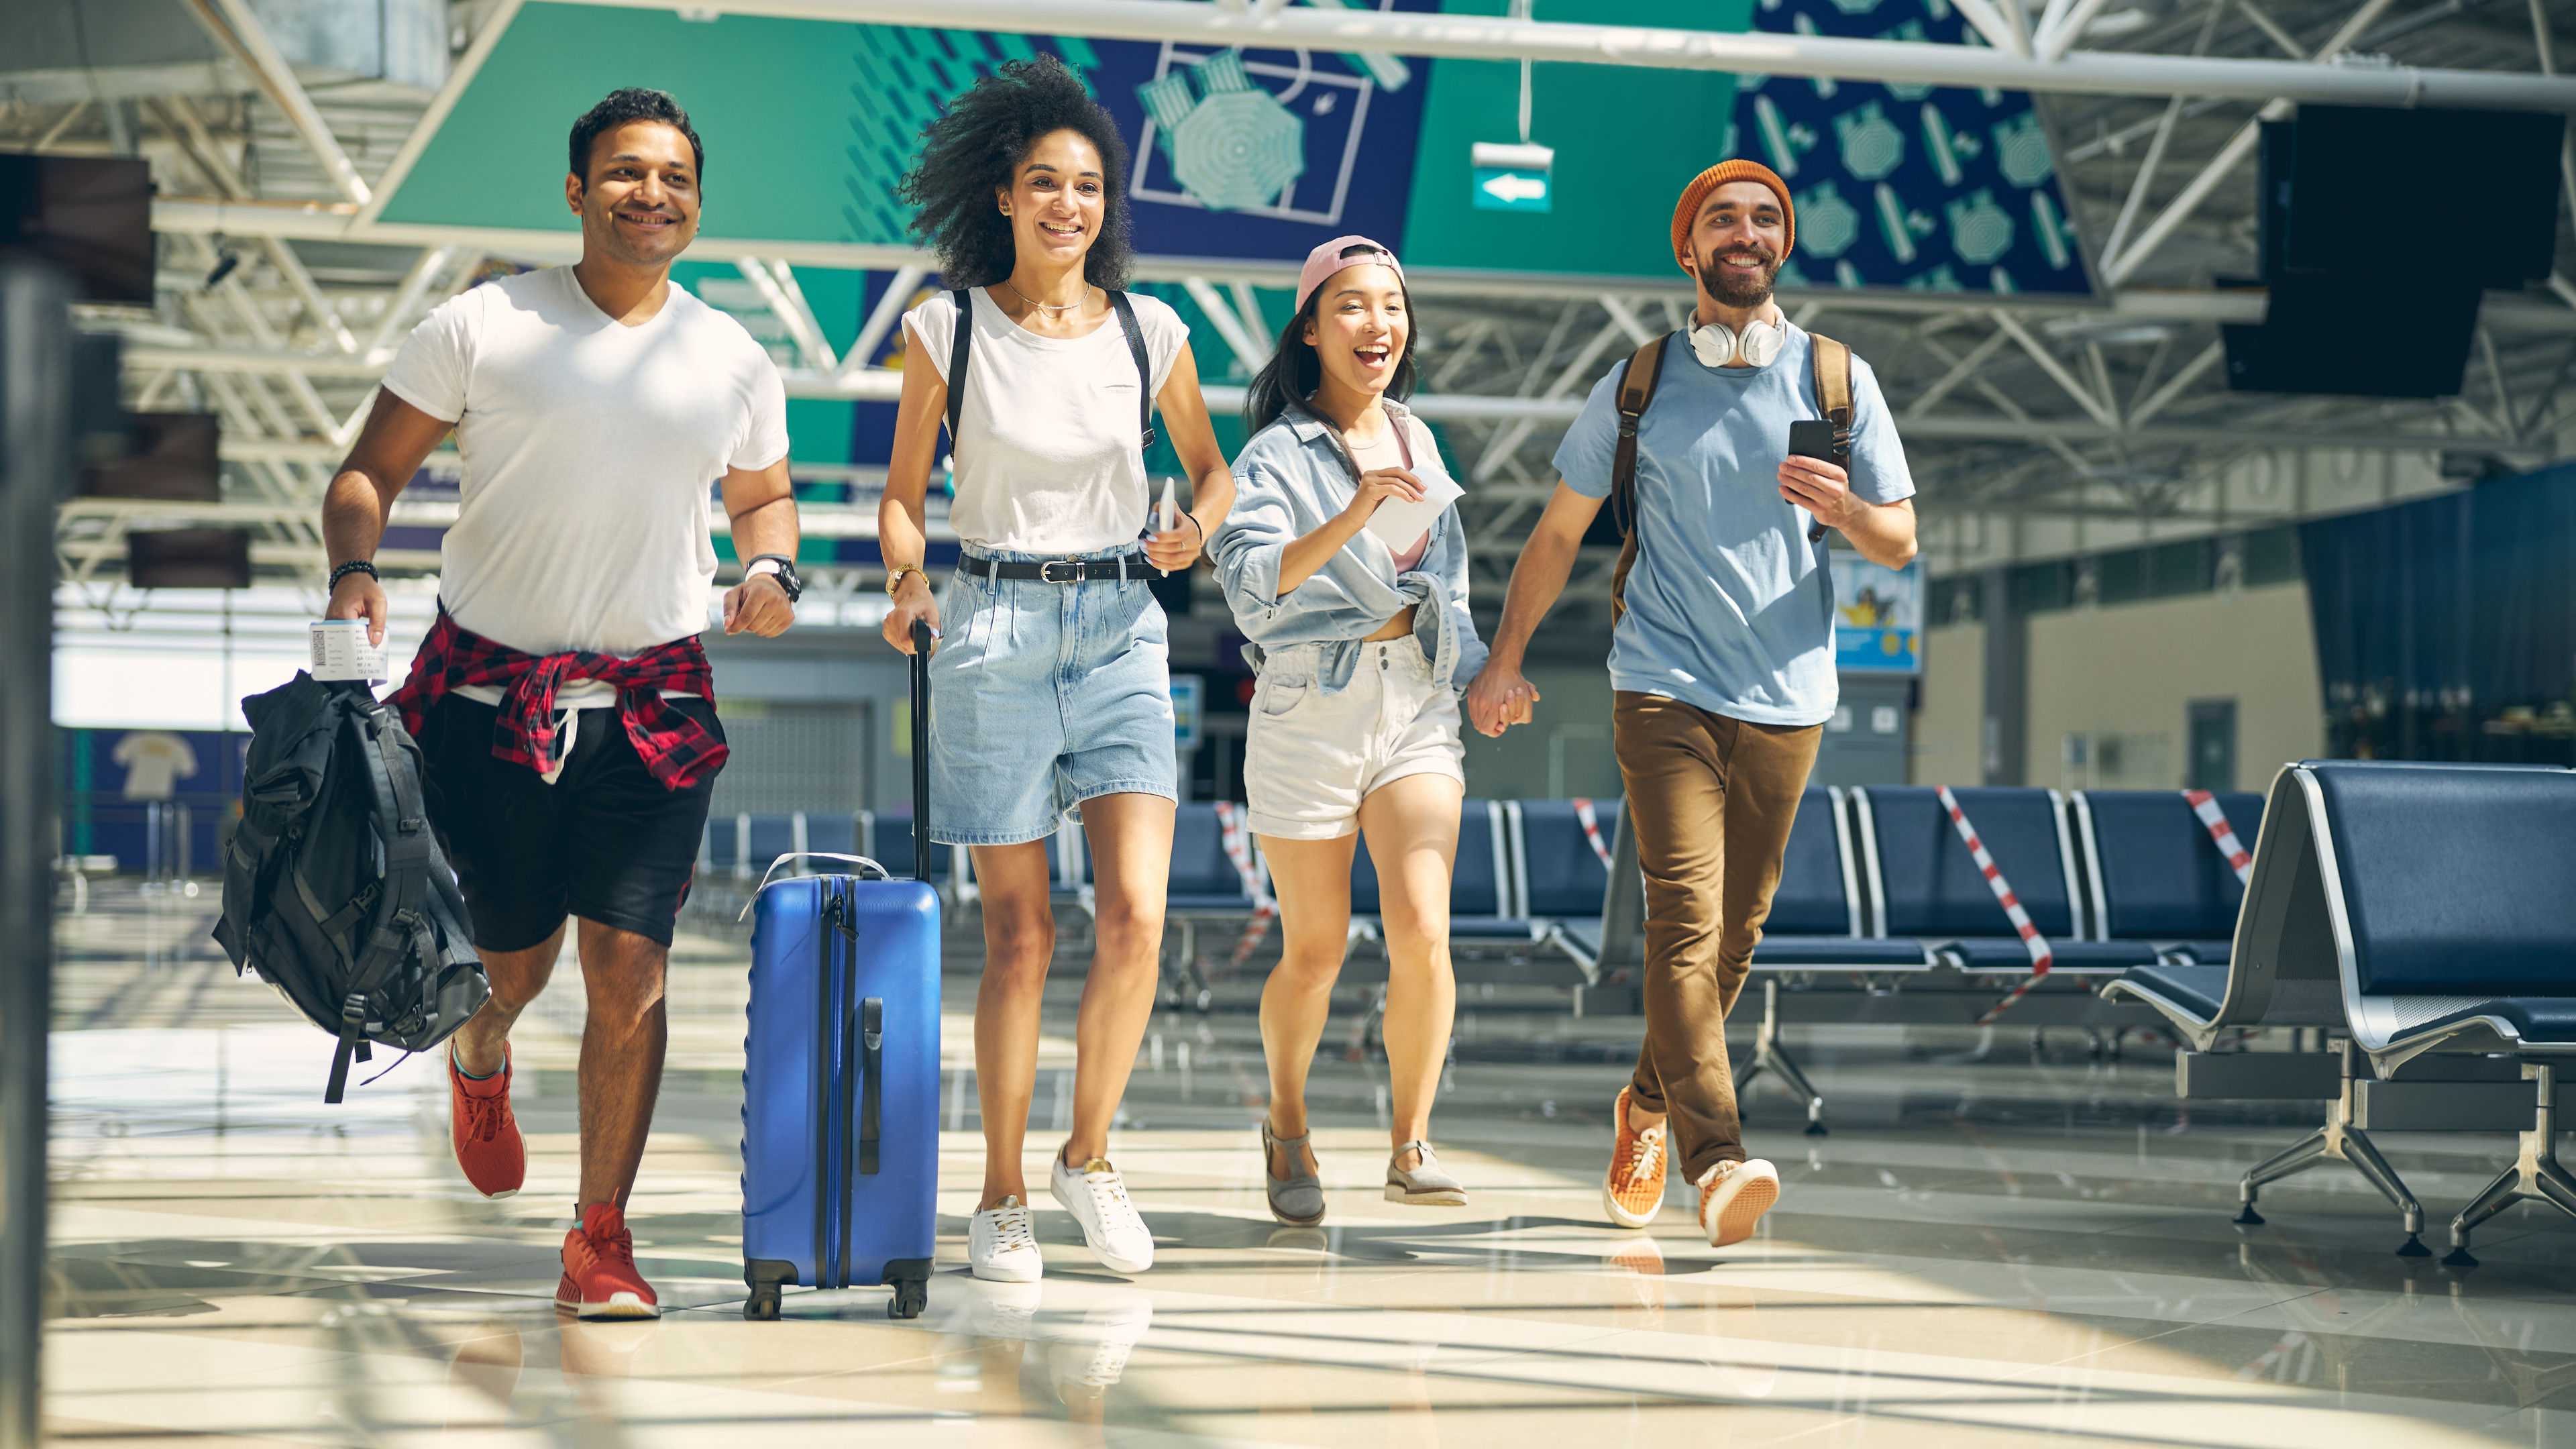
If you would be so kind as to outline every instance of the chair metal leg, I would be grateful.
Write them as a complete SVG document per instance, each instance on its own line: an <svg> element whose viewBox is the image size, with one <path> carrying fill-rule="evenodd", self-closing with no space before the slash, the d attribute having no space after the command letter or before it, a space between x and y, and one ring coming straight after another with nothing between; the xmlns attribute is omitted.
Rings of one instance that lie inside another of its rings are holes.
<svg viewBox="0 0 2576 1449"><path fill-rule="evenodd" d="M2248 1171L2240 1182L2241 1211L2234 1220L2239 1224L2260 1225L2265 1221L2254 1209L2260 1186L2299 1172L2328 1156L2328 1135L2325 1128L2320 1128Z"/></svg>
<svg viewBox="0 0 2576 1449"><path fill-rule="evenodd" d="M2516 1161L2475 1198L2451 1223L2452 1251L2441 1260L2446 1267L2475 1267L2479 1262L2469 1251L2469 1233L2478 1225L2519 1200L2545 1201L2576 1217L2576 1179L2558 1161L2555 1151L2555 1064L2525 1062L2521 1075L2537 1087L2533 1125L2521 1133Z"/></svg>
<svg viewBox="0 0 2576 1449"><path fill-rule="evenodd" d="M2423 1213L2419 1203L2364 1133L2357 1129L2345 1127L2335 1132L2341 1155L2400 1210L2408 1239L2396 1252L2401 1256L2420 1257L2431 1255L2419 1240L2423 1225Z"/></svg>
<svg viewBox="0 0 2576 1449"><path fill-rule="evenodd" d="M2233 1220L2240 1225L2261 1225L2264 1221L2255 1206L2260 1186L2294 1174L2330 1158L2348 1162L2398 1209L2408 1238L2395 1252L2400 1256L2430 1256L2420 1239L2424 1219L2420 1203L2362 1130L2354 1126L2356 1049L2348 1040L2340 1046L2341 1089L2326 1124L2248 1172L2240 1183L2240 1212Z"/></svg>
<svg viewBox="0 0 2576 1449"><path fill-rule="evenodd" d="M1812 1136L1829 1135L1821 1119L1824 1101L1779 1041L1778 982L1769 978L1764 981L1764 1012L1757 1029L1754 1055L1738 1068L1734 1083L1740 1101L1747 1087L1767 1070L1777 1077L1783 1087L1805 1103L1808 1119L1804 1134Z"/></svg>

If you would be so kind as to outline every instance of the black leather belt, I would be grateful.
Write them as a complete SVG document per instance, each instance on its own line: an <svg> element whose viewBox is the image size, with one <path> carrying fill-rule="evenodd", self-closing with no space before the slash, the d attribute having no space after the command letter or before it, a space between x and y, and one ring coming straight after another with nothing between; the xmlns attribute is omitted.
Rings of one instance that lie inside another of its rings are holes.
<svg viewBox="0 0 2576 1449"><path fill-rule="evenodd" d="M1126 556L1104 559L1080 560L1069 559L1038 562L1007 562L967 555L961 557L957 568L970 576L1005 581L1034 581L1062 584L1149 578L1153 567L1142 557Z"/></svg>

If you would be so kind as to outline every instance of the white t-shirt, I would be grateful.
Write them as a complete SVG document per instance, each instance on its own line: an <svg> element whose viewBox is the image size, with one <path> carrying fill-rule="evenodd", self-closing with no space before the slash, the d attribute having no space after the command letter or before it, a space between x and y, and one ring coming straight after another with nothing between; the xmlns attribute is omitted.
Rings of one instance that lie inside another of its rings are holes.
<svg viewBox="0 0 2576 1449"><path fill-rule="evenodd" d="M1145 527L1151 502L1140 442L1136 367L1114 312L1106 312L1095 331L1073 340L1041 336L1020 327L981 288L973 289L973 335L955 459L955 494L948 520L961 540L998 550L1084 554L1133 542ZM1129 293L1152 372L1151 391L1158 393L1188 338L1188 328L1170 306L1150 296ZM954 335L955 303L944 290L907 313L912 360L925 360L945 382Z"/></svg>
<svg viewBox="0 0 2576 1449"><path fill-rule="evenodd" d="M414 329L383 378L386 389L433 417L454 423L463 467L461 511L443 541L440 595L458 626L514 649L539 655L581 650L627 656L704 630L716 562L710 535L710 489L731 468L768 468L789 452L783 385L771 360L738 322L673 284L659 312L631 328L602 313L564 266L477 286L441 305Z"/></svg>
<svg viewBox="0 0 2576 1449"><path fill-rule="evenodd" d="M200 767L192 747L182 736L164 731L140 731L124 734L112 751L112 760L128 769L122 798L143 801L165 801L173 798L176 779L196 776Z"/></svg>

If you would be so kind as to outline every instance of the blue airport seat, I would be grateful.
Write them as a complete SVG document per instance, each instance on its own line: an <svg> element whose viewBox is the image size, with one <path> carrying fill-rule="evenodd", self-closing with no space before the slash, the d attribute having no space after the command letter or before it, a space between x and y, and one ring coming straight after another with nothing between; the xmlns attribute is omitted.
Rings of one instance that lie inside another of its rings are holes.
<svg viewBox="0 0 2576 1449"><path fill-rule="evenodd" d="M779 857L805 849L805 830L802 814L753 814L748 816L748 848L742 865L752 876L757 877L770 870ZM787 873L798 873L792 865Z"/></svg>
<svg viewBox="0 0 2576 1449"><path fill-rule="evenodd" d="M1506 811L1518 833L1516 883L1526 914L1534 919L1565 922L1598 921L1608 880L1608 867L1591 845L1573 800L1548 799L1507 802ZM1623 802L1613 799L1592 802L1604 850L1615 837Z"/></svg>
<svg viewBox="0 0 2576 1449"><path fill-rule="evenodd" d="M2143 986L2157 998L2178 1006L2202 1022L2214 1021L2223 1010L2229 974L2229 966L2176 963L2161 963L2131 968L2115 986L2127 988Z"/></svg>
<svg viewBox="0 0 2576 1449"><path fill-rule="evenodd" d="M1997 899L1931 787L1869 786L1856 792L1864 821L1863 842L1882 936L1917 938L1964 969L1979 972L2028 971L2033 963ZM2151 943L2086 943L2078 928L2073 847L2064 826L2062 797L2054 790L2012 787L1954 788L1960 806L2031 920L2055 954L2055 969L2091 972L2119 970L2161 959Z"/></svg>
<svg viewBox="0 0 2576 1449"><path fill-rule="evenodd" d="M1195 801L1180 804L1176 814L1166 907L1169 914L1244 915L1256 908L1253 897L1246 892L1240 872L1224 847L1224 831L1215 802Z"/></svg>
<svg viewBox="0 0 2576 1449"><path fill-rule="evenodd" d="M747 815L711 815L707 821L705 843L701 853L711 870L729 872L738 876L744 873L749 857L747 849Z"/></svg>
<svg viewBox="0 0 2576 1449"><path fill-rule="evenodd" d="M2163 943L2167 956L2207 965L2225 965L2244 889L2231 866L2181 791L2078 791L2072 802L2089 892L2096 940L2143 940ZM2249 853L2257 843L2263 810L2262 796L2249 792L2220 792L2215 797L2231 829Z"/></svg>
<svg viewBox="0 0 2576 1449"><path fill-rule="evenodd" d="M1753 969L1811 970L1815 969L1920 970L1932 963L1921 942L1910 939L1873 939L1862 936L1861 893L1856 861L1845 832L1842 791L1812 784L1805 789L1783 856L1781 878L1752 961Z"/></svg>
<svg viewBox="0 0 2576 1449"><path fill-rule="evenodd" d="M1453 864L1450 904L1452 940L1463 938L1512 941L1536 941L1543 934L1519 908L1510 888L1513 874L1505 814L1499 802L1470 798L1462 803L1461 823ZM1374 934L1376 918L1381 914L1379 879L1365 839L1354 850L1351 914L1361 934Z"/></svg>
<svg viewBox="0 0 2576 1449"><path fill-rule="evenodd" d="M912 811L905 809L863 815L858 823L859 837L857 853L875 860L896 878L911 878L915 872ZM946 847L933 845L929 879L944 882L951 874L952 852Z"/></svg>

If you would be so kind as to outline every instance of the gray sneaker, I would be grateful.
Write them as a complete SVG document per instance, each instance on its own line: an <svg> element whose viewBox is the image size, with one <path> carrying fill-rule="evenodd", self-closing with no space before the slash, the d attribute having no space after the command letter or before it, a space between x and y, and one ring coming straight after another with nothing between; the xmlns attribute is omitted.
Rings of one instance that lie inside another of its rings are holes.
<svg viewBox="0 0 2576 1449"><path fill-rule="evenodd" d="M1464 1206L1467 1200L1462 1184L1440 1167L1430 1143L1418 1140L1398 1148L1390 1159L1384 1196L1386 1200L1411 1205ZM1409 1171L1398 1165L1407 1150L1419 1153L1419 1164Z"/></svg>
<svg viewBox="0 0 2576 1449"><path fill-rule="evenodd" d="M1306 1151L1312 1132L1293 1138L1278 1137L1271 1131L1265 1115L1261 1128L1263 1155L1263 1181L1270 1210L1279 1222L1294 1227L1310 1227L1322 1222L1327 1204L1318 1174L1305 1169ZM1285 1180L1271 1174L1270 1159L1273 1148L1284 1149L1290 1166L1290 1174Z"/></svg>

